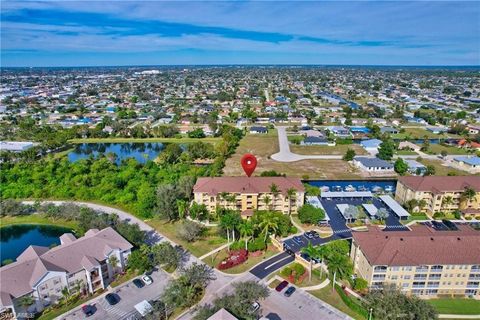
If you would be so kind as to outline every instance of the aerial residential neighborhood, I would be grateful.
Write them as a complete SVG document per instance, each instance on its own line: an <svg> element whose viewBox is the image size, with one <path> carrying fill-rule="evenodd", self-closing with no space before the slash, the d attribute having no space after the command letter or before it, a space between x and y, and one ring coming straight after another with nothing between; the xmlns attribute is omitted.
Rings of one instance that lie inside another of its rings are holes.
<svg viewBox="0 0 480 320"><path fill-rule="evenodd" d="M118 1L8 1L0 5L0 320L352 320L391 320L480 319L480 30L480 6L478 1Z"/></svg>

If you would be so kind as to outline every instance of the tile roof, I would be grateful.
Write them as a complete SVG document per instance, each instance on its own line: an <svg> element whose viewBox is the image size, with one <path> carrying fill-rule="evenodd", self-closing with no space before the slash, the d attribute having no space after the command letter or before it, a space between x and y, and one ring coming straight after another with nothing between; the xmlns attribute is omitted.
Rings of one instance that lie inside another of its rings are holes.
<svg viewBox="0 0 480 320"><path fill-rule="evenodd" d="M356 231L352 232L352 236L355 242L364 254L371 265L404 266L429 265L466 264L480 264L480 231L477 231L466 225L458 225L459 231L437 231L423 225L411 226L412 231L383 231L378 227L370 227L368 232Z"/></svg>
<svg viewBox="0 0 480 320"><path fill-rule="evenodd" d="M444 192L451 191L463 191L466 187L470 187L476 191L480 191L480 177L476 176L423 176L425 177L417 176L407 176L403 177L399 177L398 182L403 184L410 189L417 191L426 191L434 193Z"/></svg>
<svg viewBox="0 0 480 320"><path fill-rule="evenodd" d="M105 249L117 248L123 251L132 248L132 245L113 229L109 227L99 231L94 229L90 230L82 237L74 241L60 245L51 249L45 247L33 246L28 247L18 258L16 262L10 264L0 268L0 294L6 293L14 297L19 297L32 291L32 287L49 271L57 271L70 273L74 273L79 271L86 267L98 264L98 261L102 261L106 259Z"/></svg>
<svg viewBox="0 0 480 320"><path fill-rule="evenodd" d="M304 192L304 187L300 179L288 177L204 177L198 179L193 189L193 192L207 193L211 195L216 195L221 192L238 193L270 193L270 186L273 184L277 185L278 189L282 194L286 194L288 189L292 188L298 191Z"/></svg>

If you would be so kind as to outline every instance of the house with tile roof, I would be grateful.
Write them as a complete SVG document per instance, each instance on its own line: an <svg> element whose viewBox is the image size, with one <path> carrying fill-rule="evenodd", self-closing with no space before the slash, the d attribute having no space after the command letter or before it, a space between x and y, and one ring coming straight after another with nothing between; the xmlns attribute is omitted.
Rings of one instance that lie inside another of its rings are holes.
<svg viewBox="0 0 480 320"><path fill-rule="evenodd" d="M295 214L300 206L304 204L305 189L300 179L288 177L204 177L198 179L193 189L194 197L194 201L199 204L204 204L212 214L214 213L217 207L221 207L240 211L243 217L248 217L252 215L254 210L274 210L282 212L286 214L290 213ZM294 190L294 196L288 197L289 190Z"/></svg>
<svg viewBox="0 0 480 320"><path fill-rule="evenodd" d="M60 237L61 244L51 249L39 246L30 246L21 254L17 257L16 261L0 268L0 314L9 314L14 316L20 311L37 313L63 296L62 291L65 287L71 293L80 291L94 293L107 287L117 273L123 270L126 266L127 260L133 246L112 228L110 227L101 230L95 229L88 230L83 237L77 239L72 233L66 233ZM33 297L34 303L25 310L20 305L20 301L25 296ZM112 256L116 257L117 265L112 265L110 260Z"/></svg>
<svg viewBox="0 0 480 320"><path fill-rule="evenodd" d="M414 199L419 201L424 199L427 205L419 209L422 211L431 213L440 212L451 212L460 209L465 209L469 208L476 209L480 209L480 176L406 176L404 177L399 177L396 188L395 198L400 204L404 204L408 201ZM465 197L465 189L473 189L476 195L471 198Z"/></svg>
<svg viewBox="0 0 480 320"><path fill-rule="evenodd" d="M371 288L379 287L387 283L395 283L405 294L418 296L422 298L432 298L442 295L453 295L473 297L480 300L480 232L467 225L457 225L457 230L438 230L425 225L415 225L408 231L384 231L377 226L370 227L368 231L353 231L350 256L354 265L354 273L366 280Z"/></svg>

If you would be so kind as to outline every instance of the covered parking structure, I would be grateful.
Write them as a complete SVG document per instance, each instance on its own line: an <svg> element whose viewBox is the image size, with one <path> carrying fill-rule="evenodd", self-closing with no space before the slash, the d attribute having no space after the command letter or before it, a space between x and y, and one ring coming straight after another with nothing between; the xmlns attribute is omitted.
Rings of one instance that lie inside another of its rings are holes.
<svg viewBox="0 0 480 320"><path fill-rule="evenodd" d="M364 204L362 204L362 206L371 218L372 217L376 217L377 211L378 213L378 209L374 204L368 203Z"/></svg>
<svg viewBox="0 0 480 320"><path fill-rule="evenodd" d="M324 221L328 223L330 220L330 218L327 212L321 203L318 197L316 196L306 196L306 202L314 207L322 209L324 211L325 215Z"/></svg>
<svg viewBox="0 0 480 320"><path fill-rule="evenodd" d="M407 219L410 215L401 205L388 195L383 195L379 197L382 202L394 213L401 219Z"/></svg>
<svg viewBox="0 0 480 320"><path fill-rule="evenodd" d="M359 191L347 192L343 192L339 191L341 192L322 192L321 194L321 198L324 199L330 200L331 199L340 199L344 198L355 199L364 199L373 198L373 194L369 191Z"/></svg>

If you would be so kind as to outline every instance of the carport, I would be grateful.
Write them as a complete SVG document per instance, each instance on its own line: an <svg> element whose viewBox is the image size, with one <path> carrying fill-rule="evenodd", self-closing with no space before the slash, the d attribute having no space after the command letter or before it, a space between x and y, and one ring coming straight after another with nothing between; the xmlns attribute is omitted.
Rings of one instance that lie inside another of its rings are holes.
<svg viewBox="0 0 480 320"><path fill-rule="evenodd" d="M366 211L370 217L375 217L378 211L378 209L374 204L370 204L369 203L365 204L362 204L363 207Z"/></svg>
<svg viewBox="0 0 480 320"><path fill-rule="evenodd" d="M411 215L402 207L392 198L388 195L383 195L379 197L386 206L392 211L401 219L406 219Z"/></svg>
<svg viewBox="0 0 480 320"><path fill-rule="evenodd" d="M373 194L369 191L355 191L351 192L322 192L321 194L321 198L329 200L334 199L341 199L346 198L355 199L353 198L359 199L372 198Z"/></svg>

